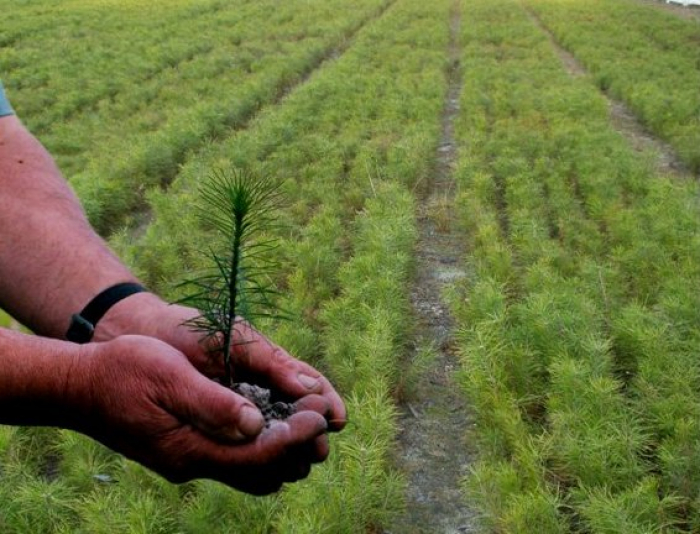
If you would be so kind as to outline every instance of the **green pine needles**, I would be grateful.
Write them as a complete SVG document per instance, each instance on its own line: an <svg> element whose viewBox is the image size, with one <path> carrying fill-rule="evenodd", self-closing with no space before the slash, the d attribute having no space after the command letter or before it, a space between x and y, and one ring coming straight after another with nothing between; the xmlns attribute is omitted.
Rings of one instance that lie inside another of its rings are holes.
<svg viewBox="0 0 700 534"><path fill-rule="evenodd" d="M193 293L179 301L200 310L202 314L185 324L203 333L208 340L222 340L213 345L212 352L223 352L225 368L224 384L233 388L233 374L231 362L231 349L238 342L234 340L234 326L244 317L249 323L260 317L280 317L272 299L277 292L272 285L272 276L279 266L270 253L277 247L277 240L269 236L276 223L275 211L280 207L280 195L277 187L269 178L234 169L219 169L213 173L210 180L201 188L201 203L198 208L202 223L213 232L214 237L207 254L211 266L202 274L183 282L182 286L193 288Z"/></svg>

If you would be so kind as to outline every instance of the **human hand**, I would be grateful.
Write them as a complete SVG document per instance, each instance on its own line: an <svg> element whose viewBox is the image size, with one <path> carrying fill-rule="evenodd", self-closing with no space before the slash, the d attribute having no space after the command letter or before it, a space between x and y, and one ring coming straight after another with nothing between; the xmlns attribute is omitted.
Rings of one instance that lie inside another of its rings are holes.
<svg viewBox="0 0 700 534"><path fill-rule="evenodd" d="M237 346L233 356L235 381L248 381L270 389L296 403L298 411L311 410L321 414L327 420L329 431L339 431L345 426L347 418L344 403L327 378L311 366L294 358L248 325L240 322L237 326L239 338L246 342ZM216 358L202 340L202 334L184 324L200 314L195 309L178 305L169 305L151 293L141 293L123 300L113 307L97 326L96 339L110 339L124 333L135 333L160 339L185 355L193 366L210 378L223 376L223 357ZM320 447L328 446L320 443Z"/></svg>
<svg viewBox="0 0 700 534"><path fill-rule="evenodd" d="M69 426L94 438L111 448L157 472L169 480L178 483L197 478L210 478L251 494L261 495L277 491L283 483L307 477L312 464L323 461L329 452L325 434L328 424L321 414L318 398L301 399L301 411L282 422L275 422L265 429L261 414L250 402L204 376L194 368L184 355L164 342L143 336L122 336L108 342L82 345L79 365L71 375L70 396L76 413Z"/></svg>

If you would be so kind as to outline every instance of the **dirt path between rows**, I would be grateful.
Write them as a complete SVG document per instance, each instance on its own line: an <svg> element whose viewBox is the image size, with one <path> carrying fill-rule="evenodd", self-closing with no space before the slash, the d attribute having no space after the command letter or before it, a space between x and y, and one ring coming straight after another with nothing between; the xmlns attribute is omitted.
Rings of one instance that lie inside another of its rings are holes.
<svg viewBox="0 0 700 534"><path fill-rule="evenodd" d="M396 524L385 530L385 534L460 534L477 532L476 513L467 504L460 490L460 483L475 456L466 437L473 424L473 416L454 377L459 364L454 348L452 317L443 296L445 288L466 274L459 266L463 257L463 247L456 233L451 228L455 188L453 169L457 155L454 133L454 121L459 112L459 97L461 90L460 50L459 45L460 12L457 2L451 14L449 90L446 96L442 121L442 131L432 183L425 184L418 215L420 234L416 251L416 276L411 298L416 320L416 353L431 346L434 358L420 376L414 389L401 406L399 445L396 462L408 480L406 513Z"/></svg>
<svg viewBox="0 0 700 534"><path fill-rule="evenodd" d="M692 173L670 145L649 132L625 103L611 97L608 93L601 91L608 102L610 120L614 128L626 138L634 150L641 155L653 154L657 173L674 176L684 179L693 179ZM533 23L546 34L568 73L574 77L581 77L588 76L588 72L575 56L561 46L552 32L535 13L528 6L523 6Z"/></svg>

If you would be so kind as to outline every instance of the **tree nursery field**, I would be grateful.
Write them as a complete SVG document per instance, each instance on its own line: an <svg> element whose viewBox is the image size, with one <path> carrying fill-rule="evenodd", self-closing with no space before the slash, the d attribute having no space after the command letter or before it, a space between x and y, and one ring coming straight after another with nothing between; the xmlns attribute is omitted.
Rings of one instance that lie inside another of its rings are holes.
<svg viewBox="0 0 700 534"><path fill-rule="evenodd" d="M0 533L330 533L634 533L700 532L700 23L635 0L9 0L0 0L0 77L16 112L50 151L83 204L91 223L150 288L172 300L182 297L178 284L202 267L200 251L213 231L192 210L213 170L230 166L270 177L286 198L277 215L274 284L289 320L263 320L259 327L293 354L323 370L344 396L350 419L347 429L331 438L332 456L306 479L270 497L249 497L207 480L174 485L79 434L59 429L0 427ZM438 232L452 232L459 273L440 291L451 316L449 337L452 383L474 423L444 430L474 452L455 488L455 499L474 510L474 517L450 531L404 520L415 505L406 494L411 480L400 468L402 412L410 408L428 365L412 349L421 335L414 296L426 212ZM670 147L678 172L661 169L655 148L641 148L614 123L612 104L625 106L647 138ZM567 52L579 63L581 73L573 76L561 57ZM440 205L425 201L440 173Z"/></svg>

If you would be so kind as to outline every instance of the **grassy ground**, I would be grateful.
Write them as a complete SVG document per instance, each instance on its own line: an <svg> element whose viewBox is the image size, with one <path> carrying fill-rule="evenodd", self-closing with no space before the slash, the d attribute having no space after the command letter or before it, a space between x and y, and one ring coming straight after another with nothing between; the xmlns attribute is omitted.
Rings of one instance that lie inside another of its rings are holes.
<svg viewBox="0 0 700 534"><path fill-rule="evenodd" d="M587 79L570 77L543 33L516 2L495 6L490 2L468 1L467 12L473 23L464 29L464 70L468 72L463 95L462 158L458 174L463 185L462 212L470 253L468 261L472 275L454 305L462 323L464 384L479 412L483 458L465 487L470 495L481 502L487 525L497 532L646 532L696 529L697 523L694 458L697 397L697 294L700 227L697 184L654 175L651 159L640 158L611 126L605 99ZM629 67L621 58L617 68L622 71ZM611 6L602 1L598 13Z"/></svg>
<svg viewBox="0 0 700 534"><path fill-rule="evenodd" d="M696 89L700 84L698 44L700 40L700 26L692 20L684 20L671 13L663 13L631 0L616 2L597 0L589 2L533 0L527 2L553 31L560 43L576 55L591 72L597 85L603 90L627 103L652 132L671 143L684 161L696 174L700 173L700 94ZM626 29L622 32L615 30L623 25Z"/></svg>
<svg viewBox="0 0 700 534"><path fill-rule="evenodd" d="M295 319L288 324L261 326L295 354L326 370L345 396L353 422L334 442L334 455L305 482L269 499L250 499L217 485L204 482L177 487L77 435L54 430L10 429L3 436L5 510L1 513L3 532L68 532L361 532L388 523L402 505L402 479L390 466L389 455L396 430L393 397L400 375L398 365L410 326L408 292L415 230L413 189L426 177L438 141L440 113L444 96L449 3L444 1L427 6L416 0L393 3L357 2L352 10L333 9L334 20L307 2L291 2L282 11L298 24L289 45L301 49L315 41L306 34L315 32L338 52L281 99L275 97L243 126L223 125L220 134L203 140L194 123L196 142L168 185L135 192L147 216L139 232L118 228L118 219L110 219L106 231L115 247L152 288L174 298L173 285L198 266L198 252L208 235L189 208L214 167L231 164L263 171L280 183L288 202L282 213L280 260L285 266L276 281L287 296L284 305ZM130 185L116 179L111 194L86 195L75 176L71 179L92 214L115 209L111 201ZM273 36L285 28L277 17L264 20L259 12L256 36L244 35L238 47L254 46L260 35L267 36L264 46L273 47ZM294 49L275 57L260 49L260 70L279 64L275 58L293 58ZM198 99L197 85L177 87L189 98ZM162 150L176 150L178 142L159 137ZM161 104L176 115L184 109L166 98ZM216 115L226 112L229 101L212 101ZM259 87L276 93L274 77ZM20 90L9 73L8 94ZM160 100L141 103L160 113ZM111 166L106 155L99 165ZM169 131L167 123L155 132ZM22 115L21 97L16 110ZM314 29L309 19L321 25Z"/></svg>

